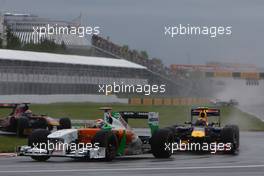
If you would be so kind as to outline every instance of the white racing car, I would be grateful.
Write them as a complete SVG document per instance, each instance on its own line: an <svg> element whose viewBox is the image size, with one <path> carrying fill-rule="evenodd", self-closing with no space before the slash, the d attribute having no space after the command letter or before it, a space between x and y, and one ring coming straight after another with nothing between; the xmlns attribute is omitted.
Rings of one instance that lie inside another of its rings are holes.
<svg viewBox="0 0 264 176"><path fill-rule="evenodd" d="M103 159L109 161L113 159L117 156L141 154L151 151L150 136L138 136L129 126L127 122L129 118L140 119L148 119L148 124L153 135L158 129L159 120L158 113L154 112L111 112L109 108L103 108L104 112L104 118L95 120L87 124L85 128L75 129L68 129L60 130L50 134L49 130L41 129L35 130L29 137L28 142L28 146L22 146L18 148L18 156L29 156L35 160L40 161L45 161L52 157L66 157L92 159ZM165 155L169 157L171 155Z"/></svg>

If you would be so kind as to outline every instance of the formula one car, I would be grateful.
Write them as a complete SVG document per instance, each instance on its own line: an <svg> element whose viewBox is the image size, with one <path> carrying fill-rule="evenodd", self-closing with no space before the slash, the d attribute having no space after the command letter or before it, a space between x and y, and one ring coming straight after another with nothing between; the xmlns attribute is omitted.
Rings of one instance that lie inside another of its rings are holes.
<svg viewBox="0 0 264 176"><path fill-rule="evenodd" d="M220 110L215 108L201 107L191 109L191 121L185 123L185 125L175 125L161 129L160 129L153 134L151 141L152 152L155 157L161 158L165 158L170 157L171 154L177 151L196 151L216 153L217 152L233 154L237 153L239 149L239 130L238 126L234 125L227 125L221 128L220 117ZM170 143L166 143L167 140ZM211 117L211 119L208 118Z"/></svg>
<svg viewBox="0 0 264 176"><path fill-rule="evenodd" d="M150 152L149 140L151 136L138 136L129 126L127 122L129 118L142 119L148 119L148 123L152 134L158 129L158 124L159 120L158 113L154 112L111 112L111 108L102 108L104 111L104 118L90 121L85 126L85 128L60 130L50 134L50 132L42 129L34 131L29 137L28 142L28 146L22 146L18 148L18 156L29 156L33 159L39 161L45 161L52 157L65 157L89 159L102 159L107 161L111 161L117 156L142 154L143 153Z"/></svg>
<svg viewBox="0 0 264 176"><path fill-rule="evenodd" d="M228 101L221 100L219 99L214 99L216 100L211 100L210 103L215 106L221 106L219 107L224 106L238 106L239 104L239 102L235 99L231 99Z"/></svg>
<svg viewBox="0 0 264 176"><path fill-rule="evenodd" d="M32 131L32 130L41 128L43 129L47 129L50 131L58 129L66 129L71 128L71 122L69 118L54 119L45 115L39 115L33 114L31 110L29 108L29 103L7 103L3 104L0 104L0 109L10 109L11 111L8 116L2 119L0 119L0 129L4 131L10 132L14 132L19 136L29 135Z"/></svg>

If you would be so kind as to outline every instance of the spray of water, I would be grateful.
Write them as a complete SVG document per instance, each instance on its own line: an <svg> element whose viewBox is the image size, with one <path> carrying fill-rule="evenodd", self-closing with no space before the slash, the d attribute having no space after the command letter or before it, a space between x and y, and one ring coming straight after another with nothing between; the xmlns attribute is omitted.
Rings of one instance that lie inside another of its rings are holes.
<svg viewBox="0 0 264 176"><path fill-rule="evenodd" d="M216 93L215 96L217 98L225 101L229 101L231 99L236 99L239 103L239 109L243 111L251 114L256 116L261 119L264 120L264 81L262 80L259 81L259 85L257 86L252 86L246 85L246 81L240 79L236 80L232 79L224 79L226 80L221 80L225 83L223 88L222 91ZM235 116L235 113L231 115Z"/></svg>

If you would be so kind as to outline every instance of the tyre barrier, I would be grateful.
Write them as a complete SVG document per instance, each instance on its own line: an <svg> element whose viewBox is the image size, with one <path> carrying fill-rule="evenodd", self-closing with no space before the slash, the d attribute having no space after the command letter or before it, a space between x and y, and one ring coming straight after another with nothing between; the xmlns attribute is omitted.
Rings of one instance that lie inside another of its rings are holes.
<svg viewBox="0 0 264 176"><path fill-rule="evenodd" d="M194 105L205 104L209 104L210 102L208 98L130 98L129 100L129 104L134 105L163 105L167 106L176 105Z"/></svg>

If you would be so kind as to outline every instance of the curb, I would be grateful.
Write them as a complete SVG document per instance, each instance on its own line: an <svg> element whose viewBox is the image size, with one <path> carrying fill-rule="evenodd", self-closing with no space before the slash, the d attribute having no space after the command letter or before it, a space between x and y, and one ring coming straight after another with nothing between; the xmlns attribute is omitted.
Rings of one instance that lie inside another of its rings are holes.
<svg viewBox="0 0 264 176"><path fill-rule="evenodd" d="M0 158L5 157L16 157L18 155L15 153L0 153Z"/></svg>

